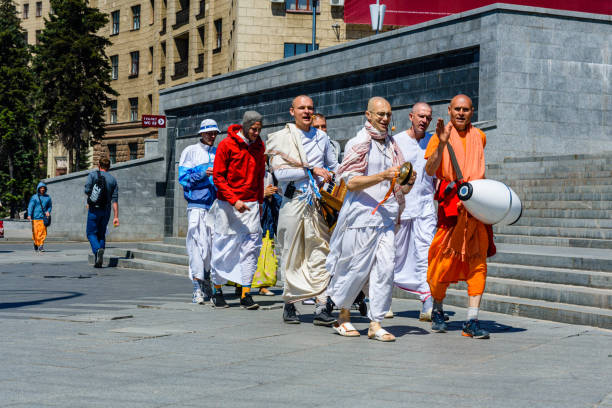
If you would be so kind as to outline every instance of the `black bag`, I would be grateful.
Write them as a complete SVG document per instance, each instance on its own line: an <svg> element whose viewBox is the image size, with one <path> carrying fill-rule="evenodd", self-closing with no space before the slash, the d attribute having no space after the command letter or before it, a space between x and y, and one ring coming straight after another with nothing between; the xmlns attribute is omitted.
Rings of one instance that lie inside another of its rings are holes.
<svg viewBox="0 0 612 408"><path fill-rule="evenodd" d="M42 202L40 197L41 196L37 194L41 208L41 209L43 216L43 222L45 226L45 227L49 227L51 224L51 215L47 216L45 214L44 207L43 209Z"/></svg>
<svg viewBox="0 0 612 408"><path fill-rule="evenodd" d="M88 206L99 209L101 208L105 208L107 203L107 187L105 178L100 171L97 171L97 178L95 181L87 200Z"/></svg>

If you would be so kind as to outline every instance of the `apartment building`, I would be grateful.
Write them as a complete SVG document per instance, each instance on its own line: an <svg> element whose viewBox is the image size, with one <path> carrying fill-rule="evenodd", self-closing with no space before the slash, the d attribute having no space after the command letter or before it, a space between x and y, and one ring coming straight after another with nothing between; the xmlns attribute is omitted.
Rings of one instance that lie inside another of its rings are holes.
<svg viewBox="0 0 612 408"><path fill-rule="evenodd" d="M109 23L99 34L107 36L112 43L106 51L112 67L112 86L119 94L107 109L106 135L93 149L91 162L96 163L100 155L109 155L113 163L144 157L144 139L158 137L155 129L141 127L141 114L157 114L159 90L300 54L312 50L312 14L313 0L90 0L90 5L109 15ZM373 34L371 28L364 24L344 24L344 0L319 0L316 15L316 48L324 48ZM45 27L43 19L50 11L49 1L17 0L23 28L27 30L29 43L34 45L38 33ZM49 146L48 172L51 177L65 172L66 155L61 146Z"/></svg>

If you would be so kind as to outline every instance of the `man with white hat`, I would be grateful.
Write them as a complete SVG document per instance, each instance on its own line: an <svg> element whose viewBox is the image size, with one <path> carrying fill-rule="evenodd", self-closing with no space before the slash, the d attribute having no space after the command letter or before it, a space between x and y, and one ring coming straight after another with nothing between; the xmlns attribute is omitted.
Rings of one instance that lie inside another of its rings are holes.
<svg viewBox="0 0 612 408"><path fill-rule="evenodd" d="M204 293L209 299L213 296L210 281L212 242L212 233L206 224L206 216L217 195L216 189L213 183L213 167L216 149L213 145L219 130L216 122L211 119L206 119L201 122L199 132L200 140L196 143L185 148L181 155L179 165L179 183L183 186L184 196L188 203L187 208L188 226L186 240L186 246L189 258L189 276L193 283L193 303L205 304Z"/></svg>

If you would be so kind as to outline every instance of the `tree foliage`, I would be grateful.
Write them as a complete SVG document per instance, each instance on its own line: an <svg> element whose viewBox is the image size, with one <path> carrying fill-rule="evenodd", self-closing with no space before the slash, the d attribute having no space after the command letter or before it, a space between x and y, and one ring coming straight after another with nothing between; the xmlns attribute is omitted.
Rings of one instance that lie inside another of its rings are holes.
<svg viewBox="0 0 612 408"><path fill-rule="evenodd" d="M0 198L3 204L0 215L10 212L11 217L15 217L18 210L25 208L25 202L33 191L40 175L40 170L38 165L39 151L34 128L32 101L34 86L34 79L30 68L31 54L25 38L25 33L20 26L16 8L12 0L0 0Z"/></svg>
<svg viewBox="0 0 612 408"><path fill-rule="evenodd" d="M95 34L108 23L108 17L97 9L89 7L85 0L51 0L51 6L54 12L47 21L40 37L39 44L35 49L34 67L38 80L40 103L37 110L40 121L37 128L45 129L55 138L59 139L69 153L69 172L80 170L85 167L82 162L83 154L93 142L100 139L104 133L105 109L110 101L109 96L117 93L110 87L111 77L111 68L104 48L110 44L110 40Z"/></svg>

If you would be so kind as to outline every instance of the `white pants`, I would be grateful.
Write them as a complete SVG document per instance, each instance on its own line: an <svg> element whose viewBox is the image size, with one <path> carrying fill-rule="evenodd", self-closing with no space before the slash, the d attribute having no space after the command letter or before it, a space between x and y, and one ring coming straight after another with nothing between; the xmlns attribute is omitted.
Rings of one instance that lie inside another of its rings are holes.
<svg viewBox="0 0 612 408"><path fill-rule="evenodd" d="M251 285L255 271L256 271L259 254L262 246L262 238L261 233L243 234L223 234L213 233L213 254L211 263L212 267L211 278L214 285L221 285L230 281L245 286Z"/></svg>
<svg viewBox="0 0 612 408"><path fill-rule="evenodd" d="M371 321L381 322L391 307L395 250L394 241L394 226L382 227L349 228L345 230L342 237L341 252L335 268L336 272L332 278L327 292L338 307L349 309L362 288L367 285L370 304L368 316Z"/></svg>
<svg viewBox="0 0 612 408"><path fill-rule="evenodd" d="M211 229L206 224L205 220L208 210L201 208L192 207L187 209L188 226L186 238L186 247L189 258L189 276L191 280L195 279L204 280L205 271L210 271L211 265L212 239Z"/></svg>
<svg viewBox="0 0 612 408"><path fill-rule="evenodd" d="M435 233L437 220L435 213L430 216L415 218L408 220L401 220L400 226L396 231L396 249L394 283L398 287L404 290L415 294L419 296L422 303L432 295L427 281L428 257L429 249Z"/></svg>

